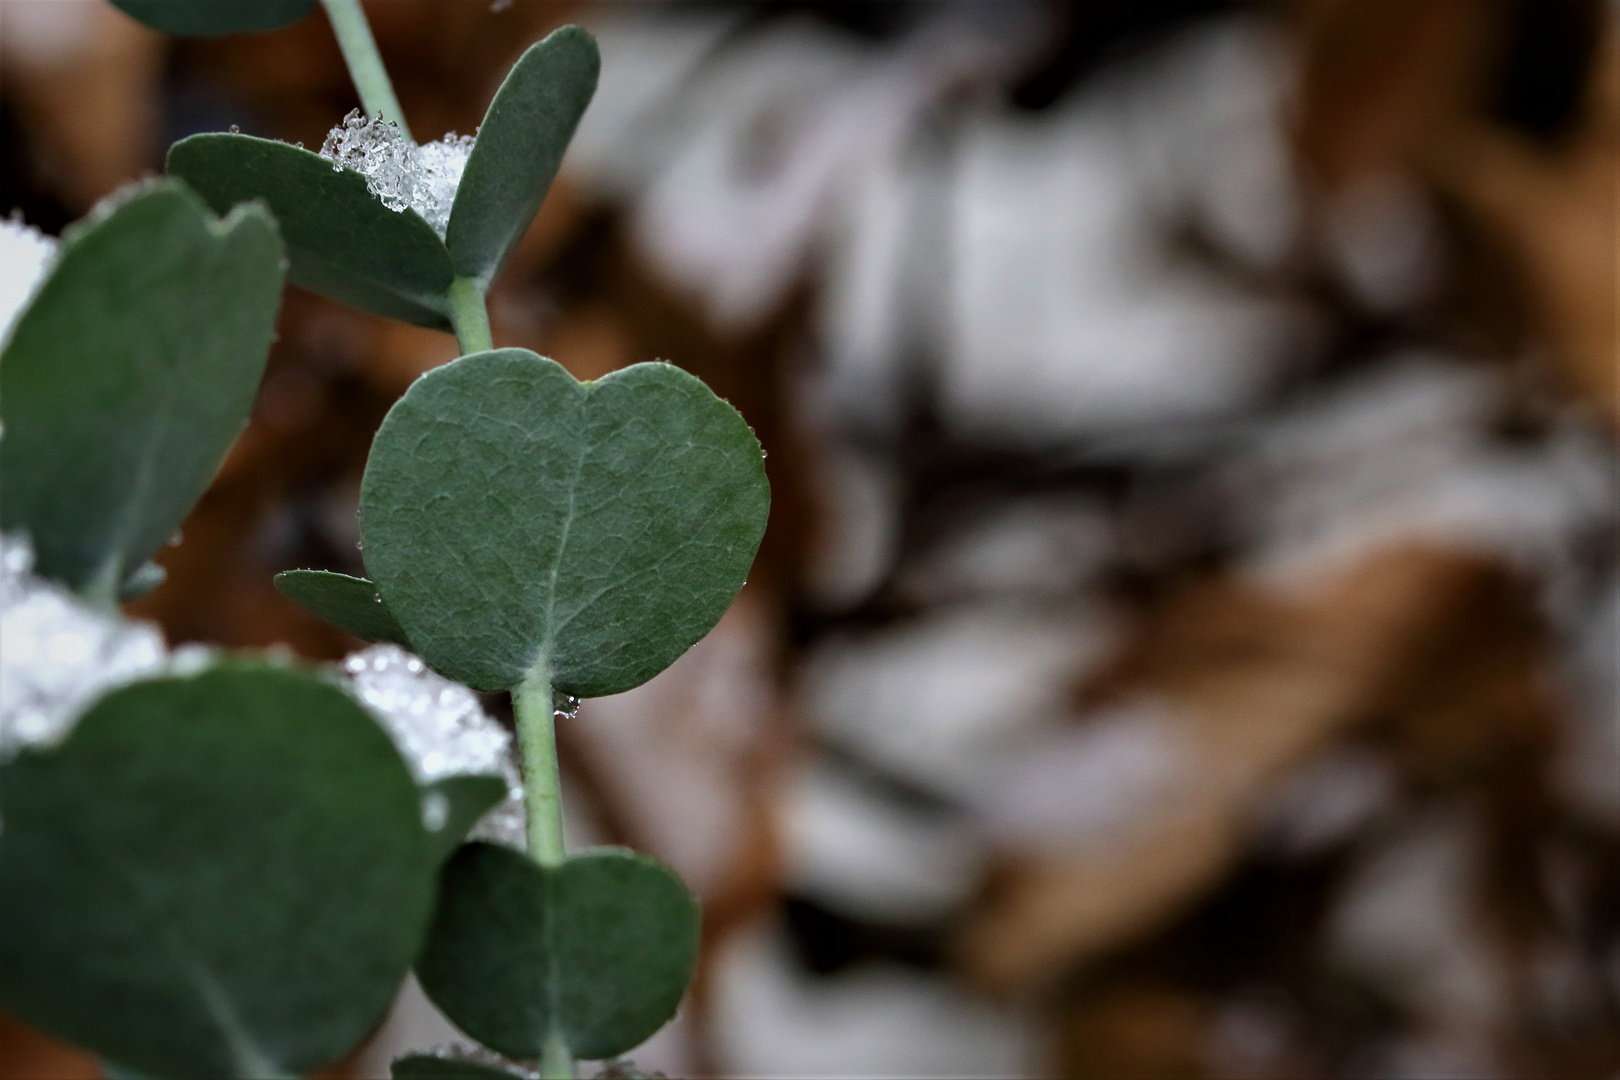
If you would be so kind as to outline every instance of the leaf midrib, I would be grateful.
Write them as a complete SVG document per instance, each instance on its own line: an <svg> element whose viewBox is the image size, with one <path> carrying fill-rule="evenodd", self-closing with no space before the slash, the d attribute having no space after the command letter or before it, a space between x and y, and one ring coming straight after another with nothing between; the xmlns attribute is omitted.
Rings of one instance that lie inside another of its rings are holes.
<svg viewBox="0 0 1620 1080"><path fill-rule="evenodd" d="M255 1040L228 993L210 968L198 957L175 927L169 908L161 899L161 891L139 867L108 850L97 839L89 839L88 847L125 880L133 894L141 900L149 921L163 945L198 996L205 1012L220 1036L233 1060L239 1076L271 1080L286 1075L275 1061Z"/></svg>
<svg viewBox="0 0 1620 1080"><path fill-rule="evenodd" d="M555 655L556 637L560 628L554 622L557 594L557 584L574 522L577 516L577 498L579 486L582 479L584 462L590 451L590 440L582 437L568 486L568 500L556 551L549 573L544 638L534 658L535 663L543 656L549 660ZM591 389L586 386L582 403L588 403ZM580 413L583 418L585 411L583 404Z"/></svg>

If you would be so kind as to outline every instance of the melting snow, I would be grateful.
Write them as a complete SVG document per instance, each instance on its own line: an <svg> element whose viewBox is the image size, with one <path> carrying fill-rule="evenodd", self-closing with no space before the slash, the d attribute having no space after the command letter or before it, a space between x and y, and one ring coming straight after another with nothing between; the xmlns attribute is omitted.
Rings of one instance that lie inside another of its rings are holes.
<svg viewBox="0 0 1620 1080"><path fill-rule="evenodd" d="M501 776L508 784L508 797L482 819L471 835L519 847L524 847L524 798L509 733L484 712L474 692L431 671L419 658L394 645L381 644L350 655L343 664L356 697L373 713L393 740L418 782L424 784L460 774ZM425 806L425 816L434 817L434 805ZM443 803L437 805L442 824Z"/></svg>
<svg viewBox="0 0 1620 1080"><path fill-rule="evenodd" d="M455 195L473 145L474 137L448 134L440 141L416 146L393 123L366 116L356 108L330 131L319 153L334 162L334 169L348 169L364 175L369 189L386 207L399 213L412 208L443 238Z"/></svg>
<svg viewBox="0 0 1620 1080"><path fill-rule="evenodd" d="M46 275L58 245L56 240L17 220L0 220L0 347L9 338L12 326L26 307Z"/></svg>
<svg viewBox="0 0 1620 1080"><path fill-rule="evenodd" d="M145 676L197 668L212 654L195 647L168 653L161 633L153 624L130 621L83 603L62 587L33 576L34 554L26 538L0 536L0 715L0 761L6 761L24 748L53 746L64 739L83 710L106 691Z"/></svg>

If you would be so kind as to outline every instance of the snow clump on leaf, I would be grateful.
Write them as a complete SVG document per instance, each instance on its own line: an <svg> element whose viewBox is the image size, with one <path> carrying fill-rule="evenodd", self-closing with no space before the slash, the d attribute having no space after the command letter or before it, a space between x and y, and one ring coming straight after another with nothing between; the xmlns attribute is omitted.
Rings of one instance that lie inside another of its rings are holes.
<svg viewBox="0 0 1620 1080"><path fill-rule="evenodd" d="M475 139L450 133L441 140L417 146L393 124L355 109L328 134L319 153L333 162L336 170L348 169L363 175L371 192L388 208L397 212L413 208L441 237L445 235L454 198Z"/></svg>

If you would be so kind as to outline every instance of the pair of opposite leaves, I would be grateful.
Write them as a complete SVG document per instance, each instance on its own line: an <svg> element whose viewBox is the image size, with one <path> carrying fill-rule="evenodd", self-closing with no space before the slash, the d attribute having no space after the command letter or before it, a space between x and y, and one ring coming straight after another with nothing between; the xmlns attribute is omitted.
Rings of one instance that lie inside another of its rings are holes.
<svg viewBox="0 0 1620 1080"><path fill-rule="evenodd" d="M527 50L510 71L492 101L468 157L443 238L413 209L390 210L369 191L365 178L299 146L233 133L192 135L170 147L167 171L186 180L218 211L255 198L265 202L279 221L290 254L289 277L294 283L386 317L438 329L450 329L450 287L457 278L468 279L485 291L528 228L559 168L564 151L595 90L601 61L593 37L579 27L564 26Z"/></svg>
<svg viewBox="0 0 1620 1080"><path fill-rule="evenodd" d="M279 221L290 254L289 278L295 283L377 314L438 329L450 329L449 287L455 278L468 278L486 289L526 231L558 170L564 152L596 88L601 60L593 37L577 26L564 26L527 50L507 75L485 115L459 185L443 240L413 209L392 212L372 196L359 173L334 170L330 161L299 146L232 133L204 134L181 140L169 149L167 171L185 179L220 213L244 201L263 199ZM276 29L310 15L318 0L111 0L121 10L155 29L178 35L209 36Z"/></svg>
<svg viewBox="0 0 1620 1080"><path fill-rule="evenodd" d="M108 694L84 716L66 742L54 751L25 753L5 769L0 808L0 1005L22 1020L93 1051L131 1073L151 1075L283 1075L322 1066L352 1048L379 1021L413 961L430 993L468 1032L513 1057L536 1057L553 1029L582 1057L608 1057L636 1045L671 1016L692 970L697 940L696 906L671 872L628 851L587 851L557 869L545 869L506 849L472 843L457 850L434 888L435 871L473 820L505 792L502 781L486 777L451 777L425 793L449 797L455 809L436 833L425 826L420 793L388 738L350 697L315 675L238 661L222 663L194 677L152 679Z"/></svg>

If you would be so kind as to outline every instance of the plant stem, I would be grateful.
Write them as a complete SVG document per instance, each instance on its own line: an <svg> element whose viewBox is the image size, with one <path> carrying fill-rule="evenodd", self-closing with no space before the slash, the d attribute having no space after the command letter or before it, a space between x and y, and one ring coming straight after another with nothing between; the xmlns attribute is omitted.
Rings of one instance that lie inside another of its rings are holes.
<svg viewBox="0 0 1620 1080"><path fill-rule="evenodd" d="M512 693L522 759L529 855L540 865L553 867L561 864L565 857L559 769L555 733L555 714L548 656L543 651L525 679ZM542 1080L575 1080L575 1063L566 1040L554 1023L543 1049L538 1071Z"/></svg>
<svg viewBox="0 0 1620 1080"><path fill-rule="evenodd" d="M523 682L513 692L518 737L522 754L529 854L536 862L546 866L560 865L565 856L559 772L556 748L552 689L549 676L549 657L542 654Z"/></svg>
<svg viewBox="0 0 1620 1080"><path fill-rule="evenodd" d="M322 0L364 110L370 116L380 115L384 120L393 122L407 139L412 137L409 128L378 50L360 0Z"/></svg>
<svg viewBox="0 0 1620 1080"><path fill-rule="evenodd" d="M560 1032L554 1027L545 1044L539 1064L539 1073L542 1080L574 1080L575 1075L574 1061L566 1042Z"/></svg>
<svg viewBox="0 0 1620 1080"><path fill-rule="evenodd" d="M493 342L483 292L474 278L456 277L449 286L450 316L453 328L463 355L493 349Z"/></svg>

